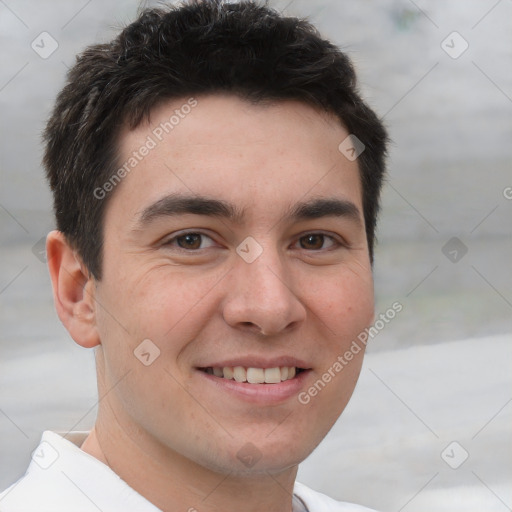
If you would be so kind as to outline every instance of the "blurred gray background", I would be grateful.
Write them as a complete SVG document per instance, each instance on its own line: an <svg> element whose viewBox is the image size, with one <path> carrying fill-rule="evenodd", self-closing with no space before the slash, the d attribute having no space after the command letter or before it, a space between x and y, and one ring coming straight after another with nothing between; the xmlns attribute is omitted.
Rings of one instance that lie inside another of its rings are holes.
<svg viewBox="0 0 512 512"><path fill-rule="evenodd" d="M510 447L512 410L512 268L512 0L360 0L270 1L270 5L293 15L308 16L326 36L344 48L356 64L363 94L387 124L393 141L379 227L375 269L377 312L383 312L396 301L403 303L404 310L371 341L365 365L352 402L331 433L299 471L299 480L335 497L388 511L455 510L512 510ZM134 19L140 2L133 0L0 0L0 114L0 490L22 475L43 430L88 430L93 424L97 401L92 352L77 348L54 313L49 276L40 253L40 241L53 226L50 194L42 172L40 132L75 55L89 43L109 40L121 27ZM466 452L469 457L455 469L448 462Z"/></svg>

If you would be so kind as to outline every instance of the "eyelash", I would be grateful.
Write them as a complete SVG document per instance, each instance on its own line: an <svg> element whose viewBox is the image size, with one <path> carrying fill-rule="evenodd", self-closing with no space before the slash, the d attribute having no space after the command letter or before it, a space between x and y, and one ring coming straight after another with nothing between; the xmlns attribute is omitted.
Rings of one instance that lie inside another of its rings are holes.
<svg viewBox="0 0 512 512"><path fill-rule="evenodd" d="M317 252L336 249L344 247L347 247L347 244L332 235L320 232L308 232L300 236L295 243L301 242L300 240L309 236L320 236L324 237L324 243L327 238L333 243L333 247L326 249L312 249L314 250L303 249L309 252ZM173 246L178 239L191 235L197 235L208 238L213 241L214 241L212 237L199 231L188 231L177 234L163 243L163 246ZM194 253L207 248L191 249L187 249L182 247L176 246L176 249L186 252Z"/></svg>

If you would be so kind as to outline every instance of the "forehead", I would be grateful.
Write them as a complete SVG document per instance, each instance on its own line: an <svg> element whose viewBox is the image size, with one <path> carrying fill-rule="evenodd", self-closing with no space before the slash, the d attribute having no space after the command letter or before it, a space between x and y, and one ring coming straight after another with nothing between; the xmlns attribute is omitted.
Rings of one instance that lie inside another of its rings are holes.
<svg viewBox="0 0 512 512"><path fill-rule="evenodd" d="M133 129L123 131L119 139L119 166L127 170L116 188L110 209L122 203L125 215L133 216L147 204L168 193L183 193L217 197L233 203L243 203L244 210L256 210L270 215L274 211L278 214L280 204L286 203L288 207L300 199L304 200L309 196L330 196L337 195L350 199L360 207L361 194L357 161L348 161L337 148L349 133L336 118L299 101L282 101L271 104L252 104L233 96L217 95L168 101L161 104L151 112L150 120Z"/></svg>

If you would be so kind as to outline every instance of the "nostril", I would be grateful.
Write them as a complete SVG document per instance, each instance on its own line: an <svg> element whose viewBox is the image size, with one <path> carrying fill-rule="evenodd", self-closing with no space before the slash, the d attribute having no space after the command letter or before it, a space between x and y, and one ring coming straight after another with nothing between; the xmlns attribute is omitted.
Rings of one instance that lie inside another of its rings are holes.
<svg viewBox="0 0 512 512"><path fill-rule="evenodd" d="M238 324L241 328L242 328L259 335L266 335L266 334L261 327L254 323L249 321L243 321Z"/></svg>

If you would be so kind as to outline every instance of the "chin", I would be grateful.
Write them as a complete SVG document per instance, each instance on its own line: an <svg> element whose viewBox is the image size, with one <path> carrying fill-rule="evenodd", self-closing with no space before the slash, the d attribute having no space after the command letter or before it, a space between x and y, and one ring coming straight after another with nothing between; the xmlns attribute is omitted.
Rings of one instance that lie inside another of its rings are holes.
<svg viewBox="0 0 512 512"><path fill-rule="evenodd" d="M241 474L255 475L260 474L278 474L291 468L295 467L305 459L313 450L318 443L313 443L309 440L299 437L296 432L290 432L287 437L275 435L274 439L271 439L272 433L262 438L255 436L249 441L244 443L234 451L232 464L239 470Z"/></svg>
<svg viewBox="0 0 512 512"><path fill-rule="evenodd" d="M312 452L315 446L303 446L296 436L288 442L281 442L276 438L273 443L266 439L259 439L255 436L251 439L248 435L243 441L240 437L230 440L229 445L222 448L218 443L215 447L210 447L207 451L203 451L201 457L194 461L209 470L221 474L230 474L245 477L267 476L270 474L277 475L297 466Z"/></svg>

